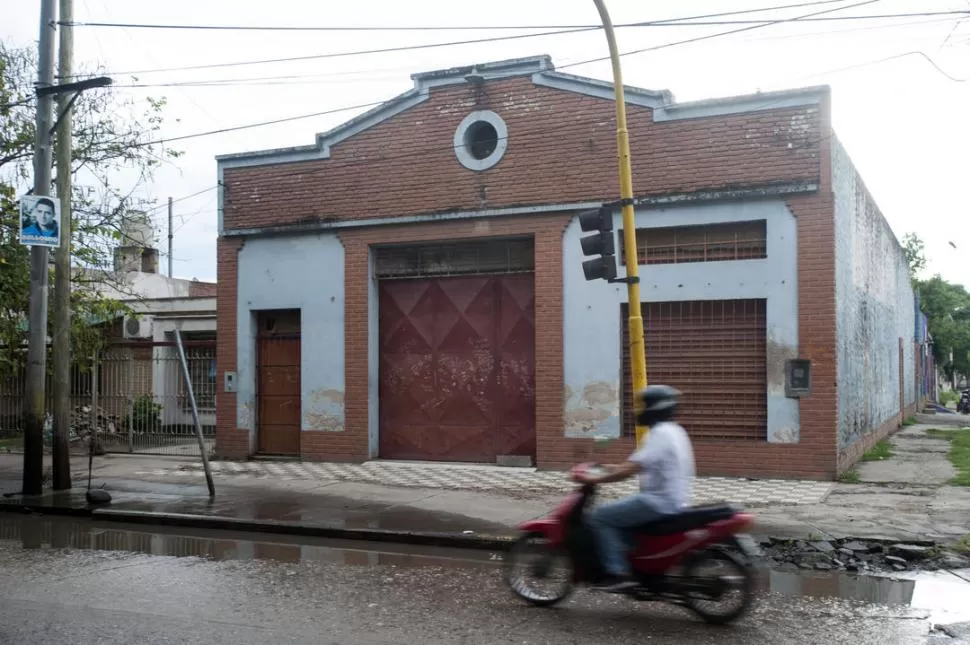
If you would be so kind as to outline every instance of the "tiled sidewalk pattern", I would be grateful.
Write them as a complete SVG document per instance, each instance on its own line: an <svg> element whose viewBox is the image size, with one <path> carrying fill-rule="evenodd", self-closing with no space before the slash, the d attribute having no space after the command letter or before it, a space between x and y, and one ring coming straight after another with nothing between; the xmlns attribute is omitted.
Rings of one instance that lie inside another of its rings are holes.
<svg viewBox="0 0 970 645"><path fill-rule="evenodd" d="M568 492L574 485L563 472L475 465L423 464L376 461L359 464L309 462L243 462L215 461L210 464L214 474L234 478L333 482L342 481L398 487L522 494L530 492L543 493ZM804 505L822 503L834 486L832 482L785 480L753 480L741 478L698 477L694 483L693 504L723 501L746 505ZM186 464L175 468L163 468L137 474L160 476L203 477L202 464ZM637 484L634 480L604 486L603 497L617 497L633 493Z"/></svg>

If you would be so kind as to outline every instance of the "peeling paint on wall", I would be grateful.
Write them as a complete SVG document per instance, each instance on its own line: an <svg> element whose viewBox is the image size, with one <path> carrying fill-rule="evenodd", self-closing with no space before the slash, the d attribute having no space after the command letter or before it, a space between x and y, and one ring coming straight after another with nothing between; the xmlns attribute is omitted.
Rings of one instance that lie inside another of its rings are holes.
<svg viewBox="0 0 970 645"><path fill-rule="evenodd" d="M307 431L326 431L331 432L344 430L344 391L328 388L311 391L304 401L303 409L302 430Z"/></svg>
<svg viewBox="0 0 970 645"><path fill-rule="evenodd" d="M618 437L620 433L619 417L616 415L619 408L619 390L618 383L592 382L583 387L579 392L574 392L567 386L564 391L565 409L564 419L566 436L573 437L582 437L592 435L603 435L611 437Z"/></svg>

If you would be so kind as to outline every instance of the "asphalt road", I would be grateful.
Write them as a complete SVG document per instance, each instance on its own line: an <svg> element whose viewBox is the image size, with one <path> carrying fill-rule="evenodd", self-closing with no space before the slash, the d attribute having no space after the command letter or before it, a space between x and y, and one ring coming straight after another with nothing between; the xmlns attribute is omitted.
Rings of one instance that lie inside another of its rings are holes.
<svg viewBox="0 0 970 645"><path fill-rule="evenodd" d="M124 645L147 644L264 645L272 643L478 645L516 644L595 645L639 643L702 644L927 644L930 627L924 611L901 607L892 608L839 600L768 595L761 598L752 613L734 627L711 628L680 609L582 591L558 609L536 609L523 605L503 587L497 568L486 563L305 546L258 544L232 541L224 549L218 540L209 540L212 559L71 548L24 548L20 539L0 541L0 643L14 645ZM147 540L165 540L161 552L178 551L177 538L147 535ZM153 550L140 536L135 551ZM199 552L198 538L185 551Z"/></svg>

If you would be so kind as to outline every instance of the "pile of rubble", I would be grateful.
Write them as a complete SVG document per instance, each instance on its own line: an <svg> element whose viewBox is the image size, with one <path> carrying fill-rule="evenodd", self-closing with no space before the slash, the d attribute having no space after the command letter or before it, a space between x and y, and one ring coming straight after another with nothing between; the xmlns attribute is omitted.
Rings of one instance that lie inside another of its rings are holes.
<svg viewBox="0 0 970 645"><path fill-rule="evenodd" d="M123 428L124 420L117 415L109 414L99 407L93 415L91 405L82 405L74 408L71 413L71 441L77 441L86 440L92 433L92 428L97 435L116 434Z"/></svg>
<svg viewBox="0 0 970 645"><path fill-rule="evenodd" d="M970 558L946 550L928 543L895 543L883 540L822 540L818 541L790 540L771 538L761 546L772 567L780 571L814 570L825 571L837 570L864 573L879 573L918 570L930 571L942 569L954 569L970 567Z"/></svg>

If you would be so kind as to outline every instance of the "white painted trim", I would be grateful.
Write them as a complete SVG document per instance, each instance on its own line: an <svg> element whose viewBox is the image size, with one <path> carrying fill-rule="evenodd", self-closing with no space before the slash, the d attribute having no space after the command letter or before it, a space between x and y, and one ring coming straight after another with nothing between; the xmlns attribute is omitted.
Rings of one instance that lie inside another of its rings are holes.
<svg viewBox="0 0 970 645"><path fill-rule="evenodd" d="M654 122L660 122L720 116L797 107L804 107L821 104L829 89L823 86L756 94L689 102L664 106L654 111Z"/></svg>
<svg viewBox="0 0 970 645"><path fill-rule="evenodd" d="M521 76L525 76L546 70L555 69L550 55L541 55L537 56L461 66L446 69L412 74L411 78L414 82L415 88L420 89L469 83L468 77L472 75L479 76L485 81L496 80Z"/></svg>
<svg viewBox="0 0 970 645"><path fill-rule="evenodd" d="M453 141L456 156L459 162L467 169L478 172L490 169L499 163L504 156L508 145L508 129L506 123L496 112L489 110L479 110L471 113L465 117L455 130ZM490 155L483 159L477 159L469 151L465 143L465 138L472 126L482 122L489 124L494 128L497 134L496 147Z"/></svg>
<svg viewBox="0 0 970 645"><path fill-rule="evenodd" d="M430 214L402 217L389 217L373 219L315 223L311 225L299 226L266 227L251 229L237 229L228 232L227 237L262 235L272 233L286 234L299 233L316 233L328 231L355 228L363 228L437 221L447 221L484 218L573 211L599 208L603 202L582 202L571 204L559 204L476 210L455 211L448 213Z"/></svg>
<svg viewBox="0 0 970 645"><path fill-rule="evenodd" d="M582 202L474 210L465 210L442 213L429 213L404 217L389 217L364 220L350 220L331 222L315 222L311 224L239 229L219 233L225 237L241 237L270 234L283 234L316 233L334 230L443 221L474 219L560 212L564 213L597 208L603 205L602 201ZM635 203L637 207L668 205L769 198L818 191L818 185L813 183L793 183L789 184L724 191L704 191L697 193L682 193L636 198Z"/></svg>
<svg viewBox="0 0 970 645"><path fill-rule="evenodd" d="M586 95L611 101L615 100L614 85L610 82L551 71L544 71L532 75L534 85ZM626 103L634 105L656 109L662 107L673 100L673 95L666 91L653 91L624 85L624 96Z"/></svg>

